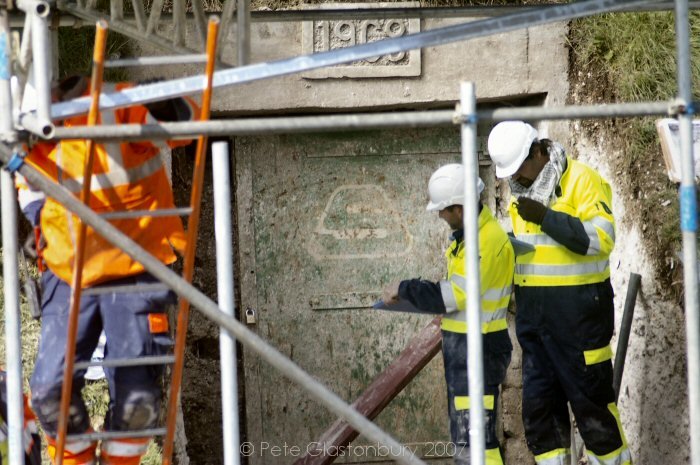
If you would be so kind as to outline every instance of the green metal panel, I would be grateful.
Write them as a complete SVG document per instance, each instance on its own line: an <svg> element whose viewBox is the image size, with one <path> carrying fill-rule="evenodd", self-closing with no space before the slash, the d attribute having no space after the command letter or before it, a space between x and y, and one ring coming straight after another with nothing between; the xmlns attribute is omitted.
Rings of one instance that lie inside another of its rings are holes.
<svg viewBox="0 0 700 465"><path fill-rule="evenodd" d="M243 279L243 305L256 310L256 329L259 334L348 402L352 402L432 317L375 311L370 308L386 283L401 278L441 279L444 272L443 250L448 244L449 229L434 212L426 212L428 176L440 165L461 160L458 128L443 129L238 138L235 145L238 178L247 182L252 194L239 197L239 227L251 233L241 235L241 251L255 249L250 260L242 260L242 275L254 274L255 280ZM333 422L336 417L265 363L246 352L246 407L248 438L255 450L250 459L251 464L292 463ZM438 355L377 419L377 423L401 442L409 444L427 459L445 459L444 446L434 444L449 442L442 360ZM340 462L365 463L386 460L386 452L360 437Z"/></svg>

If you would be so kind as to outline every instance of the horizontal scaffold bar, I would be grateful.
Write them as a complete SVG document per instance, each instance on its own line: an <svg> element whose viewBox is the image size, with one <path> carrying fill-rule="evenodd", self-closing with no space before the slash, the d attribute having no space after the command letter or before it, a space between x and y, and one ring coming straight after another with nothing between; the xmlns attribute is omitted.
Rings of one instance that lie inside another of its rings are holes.
<svg viewBox="0 0 700 465"><path fill-rule="evenodd" d="M98 127L77 126L68 128L56 127L54 140L87 138L103 141L125 141L182 138L200 135L215 136L233 136L271 134L282 134L385 129L408 127L430 127L460 124L459 116L454 110L434 110L376 113L364 113L337 115L230 119L204 122L179 122L144 125L102 125ZM666 116L673 115L673 102L644 102L616 104L555 107L527 107L477 110L477 119L486 121L525 120L533 121L571 119L588 119L612 117Z"/></svg>
<svg viewBox="0 0 700 465"><path fill-rule="evenodd" d="M393 38L340 49L271 62L260 63L218 71L214 75L213 87L230 86L332 66L378 56L391 54L431 46L435 46L512 31L518 29L594 15L599 13L648 4L651 0L587 0L587 1L530 10L524 12L484 19L426 31L397 38ZM198 93L204 88L204 76L199 75L139 86L114 93L103 94L100 98L100 109L112 109ZM91 99L85 97L52 105L51 114L52 119L61 119L86 113Z"/></svg>

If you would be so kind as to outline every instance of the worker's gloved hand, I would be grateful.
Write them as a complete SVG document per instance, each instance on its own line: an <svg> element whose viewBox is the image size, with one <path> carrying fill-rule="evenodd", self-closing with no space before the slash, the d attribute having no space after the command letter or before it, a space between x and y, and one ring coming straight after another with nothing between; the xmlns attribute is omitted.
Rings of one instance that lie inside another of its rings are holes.
<svg viewBox="0 0 700 465"><path fill-rule="evenodd" d="M26 255L34 259L38 258L39 254L37 250L37 245L42 250L45 246L45 241L42 233L39 237L39 244L37 244L35 234L33 231L28 234L26 239L23 245L23 249Z"/></svg>
<svg viewBox="0 0 700 465"><path fill-rule="evenodd" d="M547 210L546 206L537 201L521 196L516 203L516 208L519 215L526 221L541 225L544 219Z"/></svg>
<svg viewBox="0 0 700 465"><path fill-rule="evenodd" d="M399 286L401 281L396 281L387 285L384 289L382 295L382 300L385 304L389 305L393 304L398 303L399 299Z"/></svg>

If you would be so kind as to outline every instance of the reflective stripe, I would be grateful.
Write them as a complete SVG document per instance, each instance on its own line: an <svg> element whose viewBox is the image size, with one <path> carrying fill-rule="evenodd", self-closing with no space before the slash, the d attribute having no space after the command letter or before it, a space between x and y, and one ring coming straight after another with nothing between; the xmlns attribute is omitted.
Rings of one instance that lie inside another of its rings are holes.
<svg viewBox="0 0 700 465"><path fill-rule="evenodd" d="M466 293L467 281L465 277L455 273L449 277L450 282Z"/></svg>
<svg viewBox="0 0 700 465"><path fill-rule="evenodd" d="M155 154L141 164L130 168L124 168L124 159L121 144L116 142L106 142L101 144L107 158L106 173L93 174L91 182L91 192L105 190L136 183L154 174L164 166L160 154ZM71 191L76 193L81 191L84 178L83 176L63 180L63 183L59 177L59 182ZM116 113L112 111L102 111L100 115L103 124L113 125L117 124ZM61 164L59 155L56 160L60 171ZM116 88L115 84L109 84L112 93Z"/></svg>
<svg viewBox="0 0 700 465"><path fill-rule="evenodd" d="M622 444L622 446L616 450L604 455L597 455L591 451L587 451L588 460L590 465L631 465L632 463L631 454L628 448L626 437L625 437L616 403L608 403L608 409L616 420L617 425Z"/></svg>
<svg viewBox="0 0 700 465"><path fill-rule="evenodd" d="M543 234L520 234L516 237L519 240L535 246L540 245L560 246L562 245L546 234L542 233Z"/></svg>
<svg viewBox="0 0 700 465"><path fill-rule="evenodd" d="M452 285L449 281L442 280L439 284L443 301L447 312L453 312L458 310L456 297L453 290Z"/></svg>
<svg viewBox="0 0 700 465"><path fill-rule="evenodd" d="M103 441L102 446L102 453L114 456L125 457L137 457L146 453L150 439L137 442L114 440Z"/></svg>
<svg viewBox="0 0 700 465"><path fill-rule="evenodd" d="M570 449L566 448L560 448L535 456L535 460L538 465L570 465L571 462Z"/></svg>
<svg viewBox="0 0 700 465"><path fill-rule="evenodd" d="M454 396L454 406L457 411L466 410L470 409L470 396ZM494 410L494 406L495 400L494 395L483 395L484 408L487 410Z"/></svg>
<svg viewBox="0 0 700 465"><path fill-rule="evenodd" d="M584 357L586 365L591 365L603 362L612 359L612 351L610 345L606 345L606 346L598 349L588 350L583 352Z"/></svg>
<svg viewBox="0 0 700 465"><path fill-rule="evenodd" d="M450 332L465 334L468 332L468 324L464 321L455 320L445 317L441 320L441 329ZM484 323L482 323L482 333L485 334L507 329L507 321L504 317L503 319L495 320ZM464 313L463 311L458 313Z"/></svg>
<svg viewBox="0 0 700 465"><path fill-rule="evenodd" d="M504 463L499 448L495 448L491 449L485 449L485 465L503 465Z"/></svg>
<svg viewBox="0 0 700 465"><path fill-rule="evenodd" d="M154 156L140 165L127 169L120 169L115 171L111 168L110 173L95 174L92 176L91 187L92 192L108 189L131 184L142 180L158 172L163 166L162 162L159 156ZM82 185L83 177L78 177L74 179L67 179L63 180L62 185L72 192L80 192Z"/></svg>
<svg viewBox="0 0 700 465"><path fill-rule="evenodd" d="M529 275L552 276L576 276L601 273L608 269L609 265L609 260L606 259L598 261L583 263L560 265L516 264L516 275Z"/></svg>
<svg viewBox="0 0 700 465"><path fill-rule="evenodd" d="M603 230L610 238L614 243L615 239L615 233L614 226L612 222L606 219L599 217L595 217L589 221L595 226Z"/></svg>
<svg viewBox="0 0 700 465"><path fill-rule="evenodd" d="M96 447L96 443L88 440L82 440L78 441L66 441L64 446L64 450L71 453L76 455L94 448Z"/></svg>
<svg viewBox="0 0 700 465"><path fill-rule="evenodd" d="M589 465L631 465L632 463L630 452L626 445L624 445L616 450L603 456L599 456L590 451L586 451Z"/></svg>
<svg viewBox="0 0 700 465"><path fill-rule="evenodd" d="M586 232L589 238L589 246L586 255L597 255L600 251L600 241L596 227L590 222L584 222L583 225Z"/></svg>
<svg viewBox="0 0 700 465"><path fill-rule="evenodd" d="M505 296L510 296L513 287L509 286L499 289L489 289L484 292L482 296L482 300L487 300L494 301L502 299Z"/></svg>

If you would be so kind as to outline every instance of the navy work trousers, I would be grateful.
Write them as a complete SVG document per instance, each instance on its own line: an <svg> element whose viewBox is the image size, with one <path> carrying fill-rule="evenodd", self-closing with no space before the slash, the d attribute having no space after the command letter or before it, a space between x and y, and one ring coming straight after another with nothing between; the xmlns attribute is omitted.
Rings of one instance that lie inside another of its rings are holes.
<svg viewBox="0 0 700 465"><path fill-rule="evenodd" d="M612 365L610 357L587 358L587 354L604 353L610 342L613 333L614 317L613 291L609 279L601 283L576 286L536 287L515 287L517 311L516 320L517 337L522 348L523 400L523 419L528 446L536 456L557 449L570 447L570 425L567 400L571 405L578 427L587 449L598 455L606 454L621 447L623 443L620 429L610 407L615 401L612 379Z"/></svg>
<svg viewBox="0 0 700 465"><path fill-rule="evenodd" d="M469 387L467 357L467 335L442 330L442 347L448 398L448 410L450 421L451 440L457 446L469 446L469 409L457 408L456 398L469 396ZM500 448L496 433L496 414L498 402L499 388L505 378L507 368L510 362L512 346L506 330L496 332L484 335L483 344L484 384L484 397L492 396L492 401L487 402L494 407L486 410L485 431L486 449Z"/></svg>
<svg viewBox="0 0 700 465"><path fill-rule="evenodd" d="M89 361L104 327L107 340L104 360L132 358L166 354L173 344L168 331L154 333L149 325L149 313L164 313L176 300L174 292L166 290L88 295L82 295L76 342L76 361ZM50 437L55 437L58 420L65 355L69 310L70 286L48 270L42 277L42 318L40 342L35 368L30 381L33 407L44 429ZM127 430L151 428L155 425L159 412L161 394L160 385L162 366L151 366L104 368L110 392L109 411L105 420L107 430ZM79 370L74 375L68 432L74 434L86 432L90 425L87 410L80 394L85 370ZM154 277L146 273L102 284L106 286L144 284L157 282Z"/></svg>

